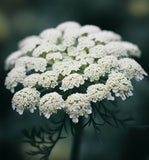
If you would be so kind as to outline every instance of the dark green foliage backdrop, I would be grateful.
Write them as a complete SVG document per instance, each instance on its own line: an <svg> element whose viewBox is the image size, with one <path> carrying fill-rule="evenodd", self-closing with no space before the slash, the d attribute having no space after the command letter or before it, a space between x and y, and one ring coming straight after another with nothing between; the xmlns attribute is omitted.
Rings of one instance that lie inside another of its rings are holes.
<svg viewBox="0 0 149 160"><path fill-rule="evenodd" d="M17 42L26 36L39 33L44 29L50 27L54 27L58 24L64 21L72 20L80 22L82 25L87 24L92 24L100 26L103 29L112 30L122 35L123 39L138 44L142 51L142 55L141 59L137 59L148 73L149 73L149 15L149 0L1 0L0 3L0 96L1 100L0 107L0 159L5 160L10 159L20 160L25 158L21 152L19 140L21 137L21 132L24 128L28 128L42 123L46 119L42 118L39 118L37 113L33 115L26 113L22 117L13 112L11 108L11 102L12 94L3 86L6 73L4 70L4 60L11 52L17 49ZM101 128L101 132L97 137L92 133L88 129L84 136L83 140L80 159L109 160L149 160L149 97L149 82L147 78L141 82L135 84L135 89L134 96L125 102L118 101L118 105L122 107L122 115L131 115L135 120L136 126L125 129L115 129L107 125Z"/></svg>

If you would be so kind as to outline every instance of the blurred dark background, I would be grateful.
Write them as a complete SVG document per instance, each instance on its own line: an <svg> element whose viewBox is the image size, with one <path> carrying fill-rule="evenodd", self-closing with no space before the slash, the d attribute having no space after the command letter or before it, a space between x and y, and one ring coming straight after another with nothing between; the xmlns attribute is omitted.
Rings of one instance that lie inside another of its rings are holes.
<svg viewBox="0 0 149 160"><path fill-rule="evenodd" d="M1 100L0 107L0 159L3 160L11 159L18 160L32 160L39 159L39 157L28 157L25 153L26 149L30 149L30 146L20 143L20 139L22 138L22 130L25 128L29 128L41 124L45 120L39 117L38 113L32 114L25 113L22 117L12 111L11 102L12 95L9 91L5 89L4 82L6 74L4 70L4 61L9 54L17 49L17 42L26 36L40 33L44 28L54 27L60 23L66 21L77 21L83 25L88 24L95 24L103 29L115 31L121 35L123 39L138 44L142 52L142 56L141 59L136 59L144 68L148 74L149 72L149 0L0 0L0 96ZM125 102L119 101L118 104L121 108L123 117L129 115L134 118L136 125L122 129L123 128L117 129L107 125L101 128L101 132L97 136L91 128L87 129L83 137L80 153L80 160L92 160L90 159L99 160L149 160L149 82L147 77L144 80L138 83L134 83L134 96L130 98ZM71 137L57 144L57 148L53 150L51 159L56 160L68 160L71 148Z"/></svg>

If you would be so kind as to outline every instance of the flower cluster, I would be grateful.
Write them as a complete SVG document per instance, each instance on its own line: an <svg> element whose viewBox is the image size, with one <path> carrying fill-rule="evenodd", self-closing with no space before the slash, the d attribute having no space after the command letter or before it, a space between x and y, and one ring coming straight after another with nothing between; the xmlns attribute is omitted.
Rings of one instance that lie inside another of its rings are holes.
<svg viewBox="0 0 149 160"><path fill-rule="evenodd" d="M40 77L40 74L36 73L32 74L26 77L23 82L24 87L30 87L30 88L35 86L38 82Z"/></svg>
<svg viewBox="0 0 149 160"><path fill-rule="evenodd" d="M74 74L71 74L65 77L62 81L62 85L60 89L64 90L65 91L69 89L71 89L75 87L79 87L79 86L84 84L84 80L82 76L83 75L81 75L77 73L72 73Z"/></svg>
<svg viewBox="0 0 149 160"><path fill-rule="evenodd" d="M138 81L142 80L144 77L145 74L147 77L147 74L142 68L134 59L128 58L122 58L124 59L120 59L119 62L120 71L123 73L130 79L134 78Z"/></svg>
<svg viewBox="0 0 149 160"><path fill-rule="evenodd" d="M132 57L140 57L141 53L137 45L122 40L121 36L111 31L102 30L98 27L93 25L88 25L82 26L76 22L66 22L59 25L55 28L49 28L43 31L37 36L31 36L24 39L19 42L18 49L17 51L12 53L6 60L5 66L6 70L10 70L5 81L6 88L11 90L11 92L16 92L12 100L12 105L15 110L21 114L23 113L24 109L29 109L32 113L36 107L39 107L40 114L43 114L46 118L50 118L53 113L57 113L57 110L63 110L67 113L74 123L78 123L80 115L81 116L89 117L87 116L92 113L92 109L91 102L94 103L105 99L110 100L114 100L115 97L121 97L123 101L134 93L132 93L133 87L131 82L132 78L138 81L143 79L147 74L144 70ZM17 89L21 88L21 90Z"/></svg>
<svg viewBox="0 0 149 160"><path fill-rule="evenodd" d="M116 97L120 97L124 100L126 99L126 95L127 97L132 96L132 92L133 88L130 80L126 78L125 74L119 73L111 73L108 78L107 83L106 81L106 85L110 91L111 90L112 90Z"/></svg>
<svg viewBox="0 0 149 160"><path fill-rule="evenodd" d="M5 84L7 89L10 89L12 93L14 92L14 88L17 87L18 84L21 83L25 83L23 82L26 77L26 75L25 68L21 66L22 67L14 67L8 74L5 80Z"/></svg>
<svg viewBox="0 0 149 160"><path fill-rule="evenodd" d="M87 96L89 100L95 103L98 101L101 101L106 98L106 99L110 100L114 100L114 97L112 97L110 91L108 89L107 85L101 84L96 84L89 86L87 90Z"/></svg>
<svg viewBox="0 0 149 160"><path fill-rule="evenodd" d="M16 68L17 67L21 66L25 68L27 72L28 71L35 70L35 72L39 72L37 71L44 72L46 69L47 63L45 59L43 58L42 58L26 57L28 56L24 57L22 57L17 60L15 64Z"/></svg>
<svg viewBox="0 0 149 160"><path fill-rule="evenodd" d="M56 88L54 87L57 86L58 82L57 84L58 77L57 74L53 71L47 71L41 74L39 79L38 84L45 88L50 88L48 87L52 88Z"/></svg>
<svg viewBox="0 0 149 160"><path fill-rule="evenodd" d="M71 95L67 98L65 105L66 105L65 108L67 114L69 114L69 117L73 119L71 120L75 123L79 122L78 121L78 119L81 115L82 116L88 117L89 116L87 115L92 113L92 109L88 98L86 94L76 93Z"/></svg>
<svg viewBox="0 0 149 160"><path fill-rule="evenodd" d="M99 64L90 64L89 66L85 68L84 73L84 78L85 80L90 79L91 82L96 81L98 81L100 77L104 76L105 74L104 69L103 71L103 67L102 69Z"/></svg>
<svg viewBox="0 0 149 160"><path fill-rule="evenodd" d="M47 94L43 96L40 100L39 108L40 112L40 113L44 114L45 117L48 118L50 117L52 113L56 113L58 109L60 109L64 108L65 104L63 99L61 98L63 97L56 92L52 92L52 93Z"/></svg>
<svg viewBox="0 0 149 160"><path fill-rule="evenodd" d="M16 109L16 110L20 115L23 114L24 109L27 108L29 109L32 114L36 108L37 105L38 107L40 98L40 93L34 88L25 88L15 93L12 100L12 108L15 109Z"/></svg>

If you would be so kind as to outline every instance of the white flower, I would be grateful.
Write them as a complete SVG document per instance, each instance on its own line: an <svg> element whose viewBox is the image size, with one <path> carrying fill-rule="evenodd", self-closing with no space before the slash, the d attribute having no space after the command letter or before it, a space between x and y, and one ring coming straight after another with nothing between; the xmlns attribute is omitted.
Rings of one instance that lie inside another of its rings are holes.
<svg viewBox="0 0 149 160"><path fill-rule="evenodd" d="M26 66L30 60L30 59L34 59L33 58L28 56L25 56L18 58L15 63L15 66L16 68L21 66L22 67L26 68Z"/></svg>
<svg viewBox="0 0 149 160"><path fill-rule="evenodd" d="M110 74L108 79L106 83L108 89L113 91L113 94L114 92L116 97L121 97L123 101L124 100L125 100L127 95L127 97L134 95L133 94L132 92L133 88L131 82L131 81L126 78L125 74L119 73L114 73Z"/></svg>
<svg viewBox="0 0 149 160"><path fill-rule="evenodd" d="M122 46L120 44L112 43L108 43L105 47L106 56L107 55L112 55L118 57L127 57L128 56L127 53L126 49Z"/></svg>
<svg viewBox="0 0 149 160"><path fill-rule="evenodd" d="M65 91L69 89L71 89L75 87L79 87L80 85L84 84L84 80L82 76L83 75L81 75L77 73L73 73L75 74L71 74L67 76L62 80L62 84L60 89Z"/></svg>
<svg viewBox="0 0 149 160"><path fill-rule="evenodd" d="M127 50L127 54L130 56L133 56L140 57L141 53L141 52L137 45L134 44L129 42L121 42L123 47Z"/></svg>
<svg viewBox="0 0 149 160"><path fill-rule="evenodd" d="M14 67L15 64L17 59L25 54L23 53L19 50L17 51L16 51L10 54L7 58L5 62L5 69L8 70Z"/></svg>
<svg viewBox="0 0 149 160"><path fill-rule="evenodd" d="M60 24L55 28L62 31L65 31L67 29L79 29L80 28L80 24L76 22L70 21L66 22L64 22Z"/></svg>
<svg viewBox="0 0 149 160"><path fill-rule="evenodd" d="M40 105L39 104L40 94L35 88L25 88L15 93L12 100L12 106L14 110L15 108L17 112L21 115L23 114L24 109L29 109L32 114L36 108L36 106Z"/></svg>
<svg viewBox="0 0 149 160"><path fill-rule="evenodd" d="M138 81L142 80L144 77L144 75L147 76L147 74L144 70L134 59L128 58L122 58L124 59L120 59L119 62L120 71L123 73L130 79L134 78Z"/></svg>
<svg viewBox="0 0 149 160"><path fill-rule="evenodd" d="M44 72L46 69L47 63L45 59L43 58L34 58L30 59L30 60L26 66L27 68L27 70L35 70L37 73L37 71Z"/></svg>
<svg viewBox="0 0 149 160"><path fill-rule="evenodd" d="M19 46L22 52L25 54L32 52L38 45L42 43L42 41L39 37L35 36L31 36L29 37L28 37L23 40L19 43Z"/></svg>
<svg viewBox="0 0 149 160"><path fill-rule="evenodd" d="M88 34L92 33L96 33L100 31L100 28L94 25L85 25L81 27L80 30L80 35Z"/></svg>
<svg viewBox="0 0 149 160"><path fill-rule="evenodd" d="M50 53L46 55L46 59L48 62L48 63L52 64L57 61L60 60L64 59L63 58L62 54L59 52L53 52L55 53Z"/></svg>
<svg viewBox="0 0 149 160"><path fill-rule="evenodd" d="M41 74L38 81L38 84L45 88L51 87L49 88L56 88L54 87L58 85L57 81L58 79L58 74L57 76L56 72L52 71L46 71L46 72Z"/></svg>
<svg viewBox="0 0 149 160"><path fill-rule="evenodd" d="M71 60L67 60L69 61L58 62L54 63L52 69L53 67L53 69L57 74L61 74L63 76L69 75L71 72L72 71L78 71L80 67L79 63L77 61Z"/></svg>
<svg viewBox="0 0 149 160"><path fill-rule="evenodd" d="M120 41L121 39L120 35L117 34L111 31L108 31L104 30L106 31L101 31L97 33L93 33L88 36L90 39L93 39L97 42L103 44L101 43L105 43L105 44L110 42L113 41Z"/></svg>
<svg viewBox="0 0 149 160"><path fill-rule="evenodd" d="M77 38L79 35L78 29L66 29L64 32L62 40L62 45L66 47L69 47L75 45L77 41Z"/></svg>
<svg viewBox="0 0 149 160"><path fill-rule="evenodd" d="M77 56L80 52L76 47L72 46L67 49L68 55L73 57Z"/></svg>
<svg viewBox="0 0 149 160"><path fill-rule="evenodd" d="M31 89L33 88L39 90L41 94L45 93L49 93L42 97L40 103L40 113L44 114L48 119L52 113L56 113L58 109L62 109L64 106L64 102L66 105L66 109L64 109L74 123L77 123L80 116L86 116L92 112L92 107L90 106L90 102L94 102L101 101L105 99L114 100L114 97L120 97L124 100L132 94L133 87L131 83L131 79L134 78L138 81L143 79L147 74L139 64L134 60L128 57L134 56L139 57L141 53L137 45L122 40L120 35L111 31L101 30L98 26L92 25L88 25L82 26L76 22L70 21L62 23L55 28L49 28L44 30L37 36L31 36L24 39L19 43L18 51L14 52L6 59L5 66L6 69L11 69L6 78L5 82L6 88L14 92L16 86L18 88L29 87L18 92L17 92L15 97L19 97L22 102L15 100L15 105L12 106L22 115L24 108L30 108L32 112L35 108L35 104L31 107L34 99L28 92L36 92ZM21 99L20 93L25 96ZM65 97L66 101L62 100L62 96ZM59 93L63 93L65 95L59 95ZM77 88L79 93L76 93Z"/></svg>
<svg viewBox="0 0 149 160"><path fill-rule="evenodd" d="M8 74L5 80L5 82L6 88L11 90L11 92L14 92L14 89L20 82L21 84L26 76L25 68L23 67L16 67L12 69Z"/></svg>
<svg viewBox="0 0 149 160"><path fill-rule="evenodd" d="M98 101L102 101L103 99L114 100L114 99L111 95L111 94L108 89L106 85L102 84L99 83L99 84L92 85L87 88L87 96L89 100L95 103Z"/></svg>
<svg viewBox="0 0 149 160"><path fill-rule="evenodd" d="M80 63L81 67L83 65L91 64L94 63L94 58L92 58L90 54L87 54L85 50L81 50L83 51L79 51L77 56L74 58Z"/></svg>
<svg viewBox="0 0 149 160"><path fill-rule="evenodd" d="M91 57L96 58L100 58L106 56L105 46L103 45L95 45L97 46L93 46L93 47L89 49L89 53Z"/></svg>
<svg viewBox="0 0 149 160"><path fill-rule="evenodd" d="M33 87L38 83L40 76L41 75L37 73L33 73L35 74L32 74L26 77L23 82L24 87Z"/></svg>
<svg viewBox="0 0 149 160"><path fill-rule="evenodd" d="M35 46L34 47L37 45L38 45L43 41L37 36L33 36L35 35L27 37L20 41L18 45L19 45L19 48L24 48L22 47L27 46L31 44Z"/></svg>
<svg viewBox="0 0 149 160"><path fill-rule="evenodd" d="M100 78L101 77L105 75L105 72L103 68L101 68L99 64L90 64L87 68L86 67L84 71L84 75L83 75L85 80L90 79L91 82L99 80Z"/></svg>
<svg viewBox="0 0 149 160"><path fill-rule="evenodd" d="M98 64L99 64L101 68L104 68L102 69L106 72L104 73L109 73L114 70L115 71L119 70L118 69L118 61L116 57L114 56L106 56L98 60Z"/></svg>
<svg viewBox="0 0 149 160"><path fill-rule="evenodd" d="M93 113L92 112L92 109L90 105L90 103L88 99L86 94L77 93L70 95L67 99L65 105L66 112L72 120L74 123L78 123L79 120L77 119L81 116L85 116L87 118L89 114Z"/></svg>
<svg viewBox="0 0 149 160"><path fill-rule="evenodd" d="M133 56L140 57L141 53L141 52L137 45L134 44L126 41L118 41L120 42L116 41L118 42L111 42L111 44L116 45L114 44L121 46L126 50L128 55L131 56Z"/></svg>
<svg viewBox="0 0 149 160"><path fill-rule="evenodd" d="M61 31L57 30L59 29L50 28L48 29L46 29L40 33L40 37L45 40L46 40L50 43L54 43L55 44L59 42L57 41L61 38L62 34Z"/></svg>
<svg viewBox="0 0 149 160"><path fill-rule="evenodd" d="M75 60L74 59L73 57L68 55L67 53L63 53L62 55L63 57L62 62L71 61Z"/></svg>
<svg viewBox="0 0 149 160"><path fill-rule="evenodd" d="M45 41L33 51L32 56L34 57L38 57L42 55L42 54L46 54L50 52L51 51L55 51L53 52L57 51L57 46L54 44L50 43L46 41Z"/></svg>
<svg viewBox="0 0 149 160"><path fill-rule="evenodd" d="M49 93L45 95L40 99L40 103L39 107L40 113L44 114L44 115L47 119L51 117L50 116L54 113L57 113L57 110L62 109L66 106L65 105L64 100L63 100L61 95L60 95L56 92L51 92L53 93Z"/></svg>
<svg viewBox="0 0 149 160"><path fill-rule="evenodd" d="M15 66L16 67L20 66L24 66L26 68L26 72L27 71L35 70L36 72L41 71L39 72L44 72L46 70L47 62L44 58L39 58L29 57L25 56L27 57L22 57L17 60Z"/></svg>
<svg viewBox="0 0 149 160"><path fill-rule="evenodd" d="M95 42L87 37L80 37L78 40L78 44L77 48L80 50L82 50L86 48L90 48L94 46L95 44Z"/></svg>

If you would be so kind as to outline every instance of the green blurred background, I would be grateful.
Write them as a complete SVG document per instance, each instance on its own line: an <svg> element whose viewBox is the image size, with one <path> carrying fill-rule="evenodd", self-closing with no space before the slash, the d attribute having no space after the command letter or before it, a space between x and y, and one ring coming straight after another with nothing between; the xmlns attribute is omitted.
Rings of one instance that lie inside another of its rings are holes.
<svg viewBox="0 0 149 160"><path fill-rule="evenodd" d="M29 157L24 152L32 148L28 145L20 143L20 139L22 138L22 130L25 128L30 128L34 126L42 125L46 121L43 117L39 117L38 113L30 114L27 112L22 116L20 116L11 110L11 101L12 95L4 86L4 81L6 74L4 70L4 61L9 54L17 49L17 42L26 36L40 33L44 28L54 27L60 23L69 20L77 21L83 25L88 24L95 24L103 29L115 31L121 35L123 39L138 44L142 52L142 56L141 59L136 59L144 68L148 74L149 72L149 0L0 0L0 96L1 100L0 107L0 159L3 160L11 159L18 160L38 160L40 157ZM135 122L133 126L130 126L125 129L121 128L117 129L107 125L101 127L101 132L97 135L92 128L86 128L82 139L82 143L80 151L80 160L149 160L149 82L147 77L144 80L138 83L134 83L134 96L130 98L125 102L118 100L118 105L121 109L121 116L126 117L131 116ZM72 137L70 137L59 142L52 152L51 160L65 160L69 159L71 149Z"/></svg>

